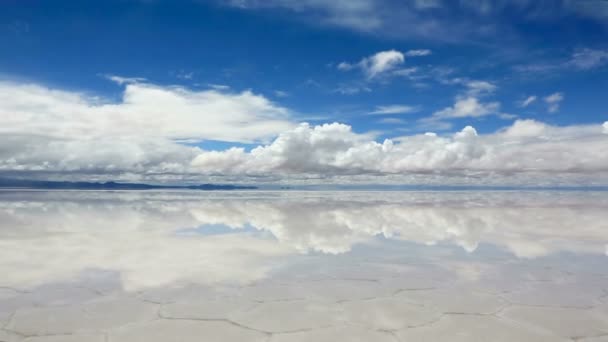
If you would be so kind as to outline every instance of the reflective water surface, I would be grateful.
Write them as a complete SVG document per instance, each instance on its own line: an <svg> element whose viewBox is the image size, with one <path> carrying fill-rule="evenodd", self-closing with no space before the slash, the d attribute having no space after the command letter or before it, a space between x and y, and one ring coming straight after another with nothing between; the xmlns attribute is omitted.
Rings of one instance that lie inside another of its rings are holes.
<svg viewBox="0 0 608 342"><path fill-rule="evenodd" d="M608 192L152 192L2 191L0 195L0 341L101 341L473 341L608 341Z"/></svg>

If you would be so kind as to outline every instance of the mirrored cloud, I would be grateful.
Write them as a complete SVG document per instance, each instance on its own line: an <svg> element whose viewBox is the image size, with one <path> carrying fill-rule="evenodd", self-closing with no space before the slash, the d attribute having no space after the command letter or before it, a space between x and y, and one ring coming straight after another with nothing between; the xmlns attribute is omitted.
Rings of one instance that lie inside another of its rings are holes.
<svg viewBox="0 0 608 342"><path fill-rule="evenodd" d="M0 204L0 272L12 275L0 285L24 288L73 279L86 270L119 271L123 288L129 291L175 284L245 284L262 279L276 268L287 267L291 259L308 253L341 254L349 252L355 245L384 243L379 238L423 245L432 250L434 245L457 246L472 254L481 245L488 245L520 258L538 258L562 252L603 255L608 238L606 226L606 200L602 193L457 193L276 193L208 194L203 197L198 193L137 193L35 192L31 193L3 193Z"/></svg>

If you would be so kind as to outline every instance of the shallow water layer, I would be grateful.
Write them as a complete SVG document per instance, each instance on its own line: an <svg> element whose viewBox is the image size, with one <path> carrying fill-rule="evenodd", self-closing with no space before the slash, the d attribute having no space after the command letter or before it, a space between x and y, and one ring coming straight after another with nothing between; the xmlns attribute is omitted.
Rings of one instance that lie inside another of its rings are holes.
<svg viewBox="0 0 608 342"><path fill-rule="evenodd" d="M595 192L152 192L0 191L0 341L57 342L176 341L608 341L608 192Z"/></svg>

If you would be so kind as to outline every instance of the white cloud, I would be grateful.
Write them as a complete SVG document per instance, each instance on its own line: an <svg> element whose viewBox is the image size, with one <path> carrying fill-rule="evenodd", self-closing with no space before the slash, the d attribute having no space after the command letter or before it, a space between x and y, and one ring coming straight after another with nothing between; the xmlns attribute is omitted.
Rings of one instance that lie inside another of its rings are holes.
<svg viewBox="0 0 608 342"><path fill-rule="evenodd" d="M414 50L410 50L405 53L405 56L410 57L414 57L427 56L432 54L432 51L428 49L418 49Z"/></svg>
<svg viewBox="0 0 608 342"><path fill-rule="evenodd" d="M144 82L148 81L144 78L138 77L125 77L114 75L101 75L104 77L120 85L127 84L138 83L140 82Z"/></svg>
<svg viewBox="0 0 608 342"><path fill-rule="evenodd" d="M289 93L285 91L277 90L275 90L274 93L275 96L281 98L288 97L289 95Z"/></svg>
<svg viewBox="0 0 608 342"><path fill-rule="evenodd" d="M539 63L526 64L515 66L515 70L526 73L549 73L558 74L562 70L570 70L587 71L599 68L608 65L608 50L602 50L585 48L574 51L568 58L563 58L556 60L551 60Z"/></svg>
<svg viewBox="0 0 608 342"><path fill-rule="evenodd" d="M505 113L501 113L497 115L499 116L498 117L504 120L510 120L514 119L518 117L516 114Z"/></svg>
<svg viewBox="0 0 608 342"><path fill-rule="evenodd" d="M179 72L174 73L176 78L184 80L192 80L194 77L195 73L193 72L187 72L183 70L177 71Z"/></svg>
<svg viewBox="0 0 608 342"><path fill-rule="evenodd" d="M450 79L440 79L440 82L451 85L461 85L465 87L463 94L457 96L454 105L435 112L430 117L426 117L418 120L418 128L438 130L447 130L452 129L453 125L445 120L463 118L477 118L490 115L496 115L502 119L506 120L515 118L515 115L500 112L500 102L481 102L478 98L492 94L497 89L496 85L487 81L473 80L466 78L452 78Z"/></svg>
<svg viewBox="0 0 608 342"><path fill-rule="evenodd" d="M490 134L479 134L471 127L453 135L414 135L377 142L372 135L354 133L350 126L337 123L314 126L303 124L295 126L288 120L289 111L252 92L228 93L210 90L194 91L178 87L161 87L148 84L127 84L122 100L117 103L104 103L83 94L50 89L35 85L1 82L0 87L0 174L5 175L78 179L136 179L158 181L187 181L280 182L286 178L291 182L347 182L363 180L369 182L439 182L468 181L481 183L530 182L529 174L537 174L545 182L558 182L573 176L577 181L594 182L608 173L607 124L556 127L533 121L517 121L505 130ZM455 105L434 114L437 125L444 125L442 119L476 117L497 113L499 103L482 103L474 98L459 98ZM272 141L248 151L240 147L216 152L178 144L181 140Z"/></svg>
<svg viewBox="0 0 608 342"><path fill-rule="evenodd" d="M457 77L453 78L446 78L442 75L440 75L439 80L440 83L448 85L460 85L466 87L466 93L470 96L478 96L487 95L495 92L498 87L493 83L487 81L477 80L472 80L468 78Z"/></svg>
<svg viewBox="0 0 608 342"><path fill-rule="evenodd" d="M505 15L518 17L533 22L544 22L548 19L557 20L561 18L574 15L595 21L603 24L608 16L608 6L604 0L494 0L405 0L399 1L387 0L216 0L230 6L248 10L274 9L278 8L288 10L314 25L334 26L367 33L372 33L385 38L418 38L442 41L463 41L496 39L498 35L519 35L523 34L515 27L516 22L512 20L505 20Z"/></svg>
<svg viewBox="0 0 608 342"><path fill-rule="evenodd" d="M333 91L340 94L345 95L353 95L358 94L364 92L370 92L373 90L364 84L355 83L351 83L349 84L341 84L335 89Z"/></svg>
<svg viewBox="0 0 608 342"><path fill-rule="evenodd" d="M403 105L388 105L384 106L377 106L375 110L368 114L374 115L378 115L399 114L404 114L418 112L419 108L415 106Z"/></svg>
<svg viewBox="0 0 608 342"><path fill-rule="evenodd" d="M225 91L230 89L230 86L226 85L218 84L208 84L208 87L215 90L221 91Z"/></svg>
<svg viewBox="0 0 608 342"><path fill-rule="evenodd" d="M382 124L405 124L406 122L405 120L398 118L390 117L388 118L382 118L381 120L377 121Z"/></svg>
<svg viewBox="0 0 608 342"><path fill-rule="evenodd" d="M269 172L288 173L295 178L299 175L345 175L368 174L425 174L429 172L465 175L470 174L484 175L495 174L496 180L500 174L511 174L539 172L550 178L561 173L588 173L608 172L608 151L599 148L608 142L601 125L589 126L555 127L529 120L519 120L505 130L492 134L480 135L470 126L451 136L414 135L380 143L352 132L350 127L342 124L331 124L312 127L304 123L292 131L283 133L270 145L258 147L249 153L239 152L240 163L234 163L234 158L228 158L223 169L217 169L217 163L213 163L213 171L244 173L255 170L262 173ZM207 169L205 152L192 163L202 171Z"/></svg>
<svg viewBox="0 0 608 342"><path fill-rule="evenodd" d="M213 90L195 91L180 87L165 87L144 83L127 83L121 99L118 103L105 103L96 98L84 94L50 89L37 85L0 82L0 111L1 123L0 132L6 134L22 134L53 137L59 139L83 139L110 138L114 136L154 137L172 139L204 140L209 139L231 141L249 142L267 139L292 126L288 119L289 111L277 105L262 96L246 91L239 93L221 93Z"/></svg>
<svg viewBox="0 0 608 342"><path fill-rule="evenodd" d="M559 111L560 105L564 98L564 97L563 93L557 92L543 98L545 102L548 106L548 110L550 113L554 113L558 111Z"/></svg>
<svg viewBox="0 0 608 342"><path fill-rule="evenodd" d="M403 68L397 69L392 72L393 74L394 75L399 76L410 77L419 70L417 67L412 67L408 68Z"/></svg>
<svg viewBox="0 0 608 342"><path fill-rule="evenodd" d="M343 62L338 65L339 70L347 71L356 68L360 68L366 75L370 79L374 78L393 70L398 66L404 63L405 58L403 53L396 50L388 50L379 52L371 56L365 58L355 64Z"/></svg>
<svg viewBox="0 0 608 342"><path fill-rule="evenodd" d="M515 137L519 138L530 137L542 137L547 127L546 125L540 122L532 120L520 120L515 122L512 126L504 130L504 134L509 137Z"/></svg>
<svg viewBox="0 0 608 342"><path fill-rule="evenodd" d="M223 2L227 3L232 6L247 9L284 8L295 12L299 14L307 14L316 13L315 18L315 23L325 25L344 27L360 31L369 32L378 29L382 25L382 21L377 10L377 0L337 0L331 1L309 0L228 0Z"/></svg>
<svg viewBox="0 0 608 342"><path fill-rule="evenodd" d="M393 69L404 62L404 56L401 52L394 50L385 51L379 52L372 56L367 58L361 62L363 68L370 78L374 77L382 73L389 71Z"/></svg>
<svg viewBox="0 0 608 342"><path fill-rule="evenodd" d="M497 113L501 105L497 102L483 103L474 97L466 97L462 98L458 98L454 105L433 113L433 117L437 119L459 118L470 117L480 117Z"/></svg>
<svg viewBox="0 0 608 342"><path fill-rule="evenodd" d="M492 93L497 89L497 86L492 83L485 81L471 80L464 83L468 89L467 93L470 95L475 96Z"/></svg>
<svg viewBox="0 0 608 342"><path fill-rule="evenodd" d="M352 70L355 66L355 65L345 62L340 62L337 67L339 70L346 71Z"/></svg>
<svg viewBox="0 0 608 342"><path fill-rule="evenodd" d="M431 116L432 117L427 117L417 120L417 129L424 129L429 130L434 132L428 132L429 133L435 134L435 132L442 131L440 132L447 131L453 129L454 125L450 122L436 118Z"/></svg>
<svg viewBox="0 0 608 342"><path fill-rule="evenodd" d="M417 9L421 9L423 10L428 9L441 8L442 4L441 0L414 0L414 5Z"/></svg>
<svg viewBox="0 0 608 342"><path fill-rule="evenodd" d="M608 121L607 121L603 123L603 132L604 134L608 134Z"/></svg>
<svg viewBox="0 0 608 342"><path fill-rule="evenodd" d="M535 95L527 97L525 100L524 100L521 102L520 107L524 107L523 108L527 107L531 104L535 102L537 100L537 96L533 96Z"/></svg>

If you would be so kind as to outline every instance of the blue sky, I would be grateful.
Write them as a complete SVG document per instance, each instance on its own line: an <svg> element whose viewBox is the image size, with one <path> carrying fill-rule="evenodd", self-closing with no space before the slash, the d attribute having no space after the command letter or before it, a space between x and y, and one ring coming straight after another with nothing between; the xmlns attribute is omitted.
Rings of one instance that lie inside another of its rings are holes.
<svg viewBox="0 0 608 342"><path fill-rule="evenodd" d="M388 137L396 142L428 132L447 137L471 125L479 136L495 134L517 122L538 123L552 129L596 125L599 129L608 118L606 94L608 87L608 2L600 0L495 0L413 0L403 1L381 0L324 1L320 0L148 1L111 0L107 1L7 1L0 5L0 79L6 86L5 93L28 84L49 91L43 96L81 96L89 108L99 104L128 104L125 95L130 87L134 94L147 87L200 94L214 92L232 99L246 93L270 106L246 120L269 120L267 127L241 136L236 131L220 134L182 131L188 120L170 133L145 133L145 138L163 138L184 146L223 151L233 147L243 147L246 154L259 145L269 145L281 133L304 121L312 126L337 122L348 126L358 138L381 143ZM302 173L325 177L328 170L317 166L301 168L294 166L280 167L282 173ZM73 115L69 118L45 115L49 127L78 127ZM26 169L34 173L46 161L57 166L51 172L66 173L65 160L45 160L29 163ZM28 151L4 155L5 164L14 163ZM27 127L22 123L4 122L20 126L22 133L38 134L39 127ZM338 175L351 174L364 167L352 162ZM168 110L162 114L162 121L181 114ZM121 174L142 174L127 167ZM208 176L223 173L216 170L202 172ZM5 170L15 173L20 168L5 166ZM231 116L230 111L208 115ZM99 175L99 166L87 171ZM133 136L132 130L119 136ZM253 110L239 107L247 114ZM191 124L206 125L203 120ZM330 169L338 167L335 159ZM405 168L407 173L418 168ZM81 160L75 151L74 160Z"/></svg>

